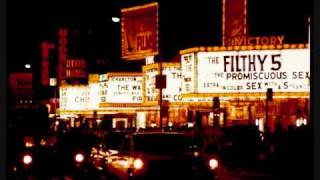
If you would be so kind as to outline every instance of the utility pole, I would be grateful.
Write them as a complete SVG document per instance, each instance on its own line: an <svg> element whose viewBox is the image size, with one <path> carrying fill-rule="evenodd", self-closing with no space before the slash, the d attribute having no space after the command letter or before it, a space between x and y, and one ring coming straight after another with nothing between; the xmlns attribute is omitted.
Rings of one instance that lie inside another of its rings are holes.
<svg viewBox="0 0 320 180"><path fill-rule="evenodd" d="M163 130L163 111L162 113L163 106L163 102L162 98L163 90L161 89L166 88L166 78L165 80L163 76L162 59L162 42L160 34L162 33L158 33L159 45L159 56L158 54L159 60L159 75L156 79L157 88L159 88L159 115L160 120L159 125L160 123L160 129ZM159 7L158 6L157 13L158 23L160 22L160 14L161 12ZM160 27L162 27L158 24L158 32L160 32Z"/></svg>
<svg viewBox="0 0 320 180"><path fill-rule="evenodd" d="M160 70L159 74L160 78L160 83L159 96L160 94L159 101L160 117L160 126L161 130L163 129L163 125L162 116L163 115L162 112L162 91L163 85L162 81L163 83L162 76L162 61L160 56L159 67L159 72Z"/></svg>
<svg viewBox="0 0 320 180"><path fill-rule="evenodd" d="M273 90L272 88L268 88L266 94L267 98L266 96L266 101L265 112L266 116L265 125L264 124L265 129L268 127L269 123L269 117L268 115L269 109L268 105L269 107L269 103L267 102L272 101L273 95Z"/></svg>
<svg viewBox="0 0 320 180"><path fill-rule="evenodd" d="M167 76L163 75L162 61L160 58L159 63L159 73L156 77L156 88L159 89L159 98L158 103L159 101L160 115L160 126L161 130L163 127L163 120L162 122L163 116L163 111L167 109L164 109L163 104L163 98L162 96L163 92L163 88L166 88L166 77Z"/></svg>

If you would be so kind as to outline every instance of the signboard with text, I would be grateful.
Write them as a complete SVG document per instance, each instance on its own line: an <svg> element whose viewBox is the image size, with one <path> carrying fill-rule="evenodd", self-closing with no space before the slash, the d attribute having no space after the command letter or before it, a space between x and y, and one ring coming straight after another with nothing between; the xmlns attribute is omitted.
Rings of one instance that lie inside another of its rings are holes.
<svg viewBox="0 0 320 180"><path fill-rule="evenodd" d="M240 51L203 52L197 53L197 70L198 74L197 83L197 89L199 93L233 93L238 92L245 93L266 92L268 88L272 88L274 92L310 92L310 49L283 49L281 50L262 50ZM183 72L183 75L188 72Z"/></svg>
<svg viewBox="0 0 320 180"><path fill-rule="evenodd" d="M166 87L167 88L163 89L162 96L163 100L171 102L182 102L181 93L182 87L181 89L182 80L181 69L180 65L176 65L168 66L164 65L163 68L163 75L166 75ZM158 100L158 95L159 91L156 87L156 77L158 74L158 69L159 68L155 67L153 68L149 68L144 71L145 75L145 101L146 103L151 102L157 102Z"/></svg>
<svg viewBox="0 0 320 180"><path fill-rule="evenodd" d="M182 94L191 93L195 91L195 84L194 86L195 81L194 77L195 71L195 54L194 53L188 54L182 55L181 59L182 77Z"/></svg>
<svg viewBox="0 0 320 180"><path fill-rule="evenodd" d="M110 76L106 75L104 76L100 76L100 95L101 103L142 103L142 76L140 75L114 75Z"/></svg>
<svg viewBox="0 0 320 180"><path fill-rule="evenodd" d="M88 76L87 67L87 63L85 59L66 59L66 82L69 84L84 84L88 83Z"/></svg>
<svg viewBox="0 0 320 180"><path fill-rule="evenodd" d="M280 45L284 44L284 36L247 36L241 35L243 36L235 36L225 39L225 44L223 45L230 46L249 46L262 45L260 46L267 45Z"/></svg>
<svg viewBox="0 0 320 180"><path fill-rule="evenodd" d="M99 97L99 84L97 83L95 84L91 84L88 86L73 86L75 87L70 86L66 87L62 87L58 90L60 90L60 110L91 110L98 109L100 100Z"/></svg>
<svg viewBox="0 0 320 180"><path fill-rule="evenodd" d="M121 36L122 54L122 58L128 60L141 60L145 59L145 57L149 56L153 56L158 54L158 3L154 2L156 3L152 3L144 5L121 9L122 20L121 23Z"/></svg>

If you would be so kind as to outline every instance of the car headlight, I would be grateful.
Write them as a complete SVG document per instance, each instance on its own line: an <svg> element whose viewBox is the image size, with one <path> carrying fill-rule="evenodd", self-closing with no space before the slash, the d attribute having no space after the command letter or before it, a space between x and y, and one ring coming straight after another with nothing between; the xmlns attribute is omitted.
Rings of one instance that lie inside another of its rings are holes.
<svg viewBox="0 0 320 180"><path fill-rule="evenodd" d="M136 169L142 169L144 164L143 165L143 161L142 160L138 158L139 159L135 159L133 163L133 167Z"/></svg>
<svg viewBox="0 0 320 180"><path fill-rule="evenodd" d="M218 166L218 161L215 159L213 158L209 160L209 166L211 170L213 170L217 168Z"/></svg>
<svg viewBox="0 0 320 180"><path fill-rule="evenodd" d="M200 155L201 154L197 151L196 151L194 152L193 153L194 157L199 157Z"/></svg>
<svg viewBox="0 0 320 180"><path fill-rule="evenodd" d="M22 161L23 159L23 163L26 165L28 165L32 163L32 156L30 155L24 155Z"/></svg>
<svg viewBox="0 0 320 180"><path fill-rule="evenodd" d="M83 162L84 160L84 155L80 153L79 153L75 155L75 161L79 163Z"/></svg>

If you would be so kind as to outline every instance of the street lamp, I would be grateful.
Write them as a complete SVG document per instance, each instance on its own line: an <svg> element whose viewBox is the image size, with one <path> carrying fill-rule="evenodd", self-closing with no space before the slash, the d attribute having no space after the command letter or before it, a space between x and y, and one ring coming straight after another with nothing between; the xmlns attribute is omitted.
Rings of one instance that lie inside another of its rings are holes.
<svg viewBox="0 0 320 180"><path fill-rule="evenodd" d="M31 67L31 65L29 64L25 64L25 68L28 69L32 68Z"/></svg>
<svg viewBox="0 0 320 180"><path fill-rule="evenodd" d="M112 17L112 21L116 23L120 22L120 18L118 17Z"/></svg>

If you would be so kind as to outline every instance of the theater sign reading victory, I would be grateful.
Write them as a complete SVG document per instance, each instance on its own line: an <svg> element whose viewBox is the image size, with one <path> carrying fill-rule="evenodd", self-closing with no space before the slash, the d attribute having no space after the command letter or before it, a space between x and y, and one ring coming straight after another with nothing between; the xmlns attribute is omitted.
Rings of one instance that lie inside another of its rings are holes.
<svg viewBox="0 0 320 180"><path fill-rule="evenodd" d="M310 92L310 86L309 82L310 78L310 49L275 49L273 50L255 50L227 51L205 52L199 52L195 53L196 58L192 58L192 54L186 54L182 56L182 65L183 86L182 93L188 93L259 93L266 92L268 88L272 88L274 92ZM196 74L192 72L198 72Z"/></svg>

